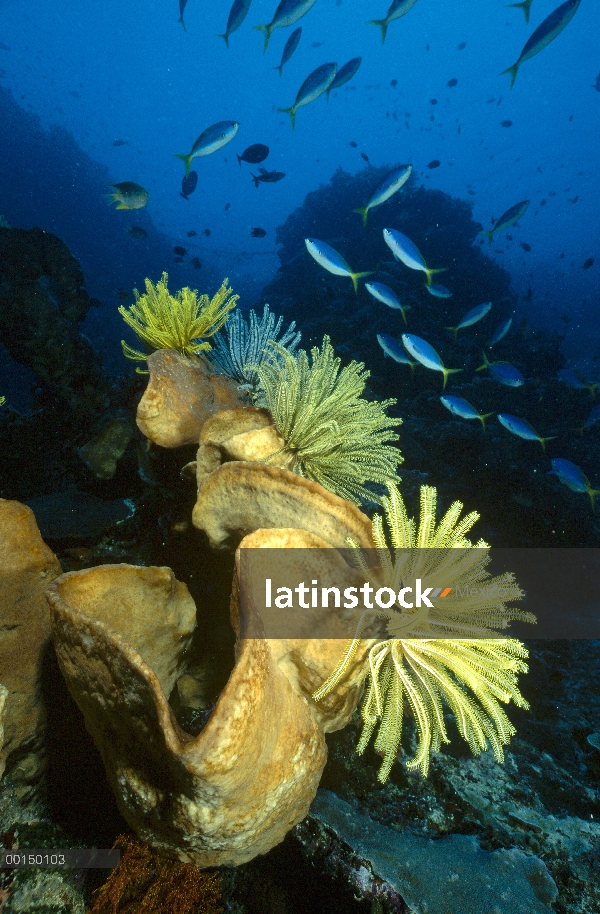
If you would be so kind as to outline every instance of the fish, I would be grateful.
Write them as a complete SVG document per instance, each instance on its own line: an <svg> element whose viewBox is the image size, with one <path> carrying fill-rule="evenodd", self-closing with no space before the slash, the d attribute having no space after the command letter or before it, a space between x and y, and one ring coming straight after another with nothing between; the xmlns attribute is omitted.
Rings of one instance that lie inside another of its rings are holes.
<svg viewBox="0 0 600 914"><path fill-rule="evenodd" d="M354 141L350 141L349 144L351 147L356 149L358 144Z"/></svg>
<svg viewBox="0 0 600 914"><path fill-rule="evenodd" d="M595 496L600 494L600 490L597 490L592 487L588 479L578 466L569 460L562 458L551 458L552 469L547 475L556 475L558 479L572 491L579 493L588 493L593 511L595 510Z"/></svg>
<svg viewBox="0 0 600 914"><path fill-rule="evenodd" d="M177 246L173 248L173 252L178 256L183 257L187 254L187 249L181 246Z"/></svg>
<svg viewBox="0 0 600 914"><path fill-rule="evenodd" d="M193 257L190 262L195 267L193 268L199 269L202 267L202 263L198 257Z"/></svg>
<svg viewBox="0 0 600 914"><path fill-rule="evenodd" d="M258 143L247 147L241 155L236 154L240 168L242 161L244 161L250 164L258 164L264 161L268 156L270 151L268 146Z"/></svg>
<svg viewBox="0 0 600 914"><path fill-rule="evenodd" d="M193 237L197 236L197 232L195 230L191 230L186 233L187 235L187 237Z"/></svg>
<svg viewBox="0 0 600 914"><path fill-rule="evenodd" d="M263 228L259 227L255 227L250 230L251 237L260 238L264 238L267 233Z"/></svg>
<svg viewBox="0 0 600 914"><path fill-rule="evenodd" d="M211 235L211 231L209 228L205 228L203 231L203 233L206 237L210 237Z"/></svg>
<svg viewBox="0 0 600 914"><path fill-rule="evenodd" d="M485 353L483 353L484 364L476 369L476 372L488 369L493 378L505 386L514 387L519 387L524 385L524 379L520 371L509 363L505 361L501 361L489 362Z"/></svg>
<svg viewBox="0 0 600 914"><path fill-rule="evenodd" d="M179 5L180 17L178 21L182 24L185 32L186 28L184 20L184 11L187 4L188 0L179 0Z"/></svg>
<svg viewBox="0 0 600 914"><path fill-rule="evenodd" d="M488 314L492 307L492 302L490 301L478 305L469 310L460 321L458 325L445 328L453 332L455 340L457 339L457 334L459 330L473 325L481 320Z"/></svg>
<svg viewBox="0 0 600 914"><path fill-rule="evenodd" d="M531 245L525 242L520 242L520 245L526 253L531 251Z"/></svg>
<svg viewBox="0 0 600 914"><path fill-rule="evenodd" d="M525 213L530 203L528 199L512 205L508 210L504 212L500 218L496 221L491 230L482 230L479 234L487 235L490 245L494 235L497 231L507 230L516 224Z"/></svg>
<svg viewBox="0 0 600 914"><path fill-rule="evenodd" d="M466 42L462 42L458 44L457 48L458 50L462 50L466 48L467 44Z"/></svg>
<svg viewBox="0 0 600 914"><path fill-rule="evenodd" d="M394 229L389 229L385 228L383 231L384 240L396 258L410 268L416 270L420 270L426 273L427 285L431 285L431 276L444 271L448 268L440 268L434 269L428 268L422 255L414 243L406 236Z"/></svg>
<svg viewBox="0 0 600 914"><path fill-rule="evenodd" d="M405 364L411 367L411 375L414 374L414 368L418 363L408 358L399 342L394 338L388 334L383 333L376 335L377 340L384 353L384 357L389 356L400 364Z"/></svg>
<svg viewBox="0 0 600 914"><path fill-rule="evenodd" d="M586 260L582 266L582 269L586 270L593 266L594 262L594 259L595 258L591 257Z"/></svg>
<svg viewBox="0 0 600 914"><path fill-rule="evenodd" d="M593 407L586 420L586 421L582 427L578 428L581 434L583 434L584 430L591 427L600 420L600 404Z"/></svg>
<svg viewBox="0 0 600 914"><path fill-rule="evenodd" d="M485 420L495 414L493 412L481 414L467 401L461 397L449 395L439 397L441 402L452 414L467 420L478 419L482 425L485 432Z"/></svg>
<svg viewBox="0 0 600 914"><path fill-rule="evenodd" d="M406 15L418 0L392 0L384 19L369 20L367 24L374 24L381 28L382 34L382 44L384 44L388 28L390 23Z"/></svg>
<svg viewBox="0 0 600 914"><path fill-rule="evenodd" d="M432 285L425 284L424 288L433 296L442 299L446 299L452 297L452 292L444 286L440 284L430 284Z"/></svg>
<svg viewBox="0 0 600 914"><path fill-rule="evenodd" d="M128 141L122 140L123 139L118 139L114 141L113 140L112 146L115 147L120 147L125 145L129 145Z"/></svg>
<svg viewBox="0 0 600 914"><path fill-rule="evenodd" d="M231 207L231 204L229 202L225 204L224 211L228 212ZM257 184L256 186L258 186Z"/></svg>
<svg viewBox="0 0 600 914"><path fill-rule="evenodd" d="M427 167L432 170L438 168L441 164L440 160L434 159L435 160L431 160L428 164Z"/></svg>
<svg viewBox="0 0 600 914"><path fill-rule="evenodd" d="M186 177L189 175L193 158L206 156L216 151L221 148L232 140L236 134L239 128L239 123L234 121L223 121L212 125L200 134L194 143L191 152L187 154L175 154L175 157L179 158L185 163L186 169Z"/></svg>
<svg viewBox="0 0 600 914"><path fill-rule="evenodd" d="M447 86L451 88L456 86L458 84L458 80L456 78L452 78L447 82Z"/></svg>
<svg viewBox="0 0 600 914"><path fill-rule="evenodd" d="M363 152L361 152L360 155L363 160L369 164L370 164L370 161L367 155Z"/></svg>
<svg viewBox="0 0 600 914"><path fill-rule="evenodd" d="M117 203L116 210L127 210L144 208L147 204L150 198L149 193L141 186L134 182L127 181L111 185L116 192L108 195L109 201Z"/></svg>
<svg viewBox="0 0 600 914"><path fill-rule="evenodd" d="M148 236L148 232L144 228L140 226L135 225L131 226L127 229L127 234L132 238L138 240L145 240Z"/></svg>
<svg viewBox="0 0 600 914"><path fill-rule="evenodd" d="M295 130L295 120L297 109L314 101L327 90L335 78L337 71L337 65L334 63L327 63L322 65L310 73L303 83L298 91L294 104L288 108L282 108L276 109L280 112L289 114L291 119L292 129Z"/></svg>
<svg viewBox="0 0 600 914"><path fill-rule="evenodd" d="M234 0L229 15L225 33L216 35L222 37L226 44L229 49L229 36L241 26L249 10L251 4L251 0Z"/></svg>
<svg viewBox="0 0 600 914"><path fill-rule="evenodd" d="M317 0L281 0L270 23L262 25L255 26L256 30L264 31L265 35L263 52L266 52L273 29L287 27L293 25L309 11Z"/></svg>
<svg viewBox="0 0 600 914"><path fill-rule="evenodd" d="M600 92L600 72L599 72L596 78L595 83L590 86L596 90L596 91Z"/></svg>
<svg viewBox="0 0 600 914"><path fill-rule="evenodd" d="M423 339L415 335L406 333L402 335L402 341L405 348L411 356L427 368L443 373L443 389L446 388L447 379L449 375L462 371L462 369L450 369L445 367L439 355L433 347Z"/></svg>
<svg viewBox="0 0 600 914"><path fill-rule="evenodd" d="M557 372L557 377L571 389L575 390L580 389L587 389L594 399L596 388L600 386L600 382L590 383L585 380L579 372L566 368L567 369L562 369Z"/></svg>
<svg viewBox="0 0 600 914"><path fill-rule="evenodd" d="M184 199L188 200L190 195L195 191L198 180L198 176L197 171L193 170L187 175L183 177L180 194Z"/></svg>
<svg viewBox="0 0 600 914"><path fill-rule="evenodd" d="M380 205L390 198L393 194L400 190L409 179L412 172L412 165L400 165L389 173L376 188L365 206L353 209L352 211L362 216L363 226L366 226L368 214L369 210L374 208Z"/></svg>
<svg viewBox="0 0 600 914"><path fill-rule="evenodd" d="M499 342L505 337L509 330L512 324L513 318L509 317L499 325L493 334L488 345L490 348L495 345Z"/></svg>
<svg viewBox="0 0 600 914"><path fill-rule="evenodd" d="M579 7L581 0L566 0L549 15L532 34L524 46L518 59L513 65L503 71L500 75L511 74L511 90L515 82L518 71L523 62L535 56L551 43L570 22Z"/></svg>
<svg viewBox="0 0 600 914"><path fill-rule="evenodd" d="M510 120L503 120L500 125L505 128L507 128L511 127L513 122Z"/></svg>
<svg viewBox="0 0 600 914"><path fill-rule="evenodd" d="M282 75L282 71L283 67L289 60L294 53L300 41L302 33L302 27L295 29L289 37L284 47L280 63L275 69L279 71L280 78Z"/></svg>
<svg viewBox="0 0 600 914"><path fill-rule="evenodd" d="M533 0L522 0L522 2L514 3L506 5L509 8L513 8L522 9L525 16L526 23L529 23L530 15L530 10Z"/></svg>
<svg viewBox="0 0 600 914"><path fill-rule="evenodd" d="M501 425L514 435L529 441L539 441L539 442L545 454L545 446L547 441L553 440L556 436L543 437L538 434L527 421L513 415L505 413L498 413L497 418Z"/></svg>
<svg viewBox="0 0 600 914"><path fill-rule="evenodd" d="M411 307L400 304L401 303L391 288L383 283L373 282L364 284L367 290L374 298L393 309L401 310L403 321L407 324L406 311Z"/></svg>
<svg viewBox="0 0 600 914"><path fill-rule="evenodd" d="M350 267L341 255L330 246L324 242L315 239L305 238L305 245L310 255L326 270L335 275L351 277L355 293L357 293L359 279L372 274L373 271L359 272L353 272Z"/></svg>
<svg viewBox="0 0 600 914"><path fill-rule="evenodd" d="M260 168L258 177L251 173L251 177L256 188L258 189L259 183L275 183L285 178L286 174L278 171L272 171L268 172L264 168Z"/></svg>
<svg viewBox="0 0 600 914"><path fill-rule="evenodd" d="M330 92L341 87L352 79L358 70L362 61L362 57L356 57L349 61L339 69L337 71L334 79L328 87L326 91L326 100L328 104Z"/></svg>

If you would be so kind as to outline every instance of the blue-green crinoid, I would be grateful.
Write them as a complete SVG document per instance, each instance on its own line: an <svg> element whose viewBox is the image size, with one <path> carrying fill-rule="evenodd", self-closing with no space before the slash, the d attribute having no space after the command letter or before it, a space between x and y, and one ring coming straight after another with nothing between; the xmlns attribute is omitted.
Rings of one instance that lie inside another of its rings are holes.
<svg viewBox="0 0 600 914"><path fill-rule="evenodd" d="M361 396L369 375L363 364L353 361L342 369L340 358L335 356L329 337L325 336L321 349L316 347L311 350L311 358L303 349L295 356L278 343L270 343L266 358L255 367L261 384L256 402L270 411L275 428L286 445L272 457L288 454L288 468L355 503L365 500L380 501L370 486L374 483L384 484L389 477L394 475L402 458L398 449L385 442L398 440L398 435L391 430L401 422L386 415L386 410L395 400L369 401Z"/></svg>
<svg viewBox="0 0 600 914"><path fill-rule="evenodd" d="M356 564L375 589L387 586L397 594L403 587L414 587L417 579L449 595L430 600L432 607L406 608L396 602L388 609L367 610L337 667L313 696L318 701L342 682L367 626L375 617L385 622L386 637L376 639L367 654L365 673L367 687L362 707L363 731L356 751L363 754L376 729L375 749L383 758L378 777L385 783L400 748L405 699L411 707L417 728L417 750L406 766L428 774L430 753L449 741L444 718L444 704L453 712L460 733L476 756L490 745L498 762L503 761L503 748L515 731L502 706L512 700L518 707L529 707L517 686L517 673L527 671L525 646L516 639L496 636L497 631L507 627L511 620L536 621L531 614L506 605L523 597L510 572L493 578L485 569L490 560L487 542L472 543L465 535L479 517L475 512L460 519L463 505L456 501L436 526L436 488L422 486L420 524L409 518L396 484L388 483L388 496L382 500L389 534L389 546L381 515L373 518L373 536L377 549L377 564L372 568L354 542Z"/></svg>

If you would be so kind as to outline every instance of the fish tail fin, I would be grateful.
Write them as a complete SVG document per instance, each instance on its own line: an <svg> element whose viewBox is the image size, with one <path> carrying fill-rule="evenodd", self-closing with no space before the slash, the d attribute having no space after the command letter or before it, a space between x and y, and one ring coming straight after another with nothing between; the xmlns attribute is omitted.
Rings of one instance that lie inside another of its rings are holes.
<svg viewBox="0 0 600 914"><path fill-rule="evenodd" d="M512 89L514 85L519 67L519 63L515 63L515 64L506 69L499 75L510 74L511 78L511 82L510 87Z"/></svg>
<svg viewBox="0 0 600 914"><path fill-rule="evenodd" d="M444 377L443 384L443 389L447 388L446 387L448 376L452 374L458 373L462 371L462 369L452 369L444 368L443 373Z"/></svg>
<svg viewBox="0 0 600 914"><path fill-rule="evenodd" d="M295 128L295 121L296 111L295 106L288 107L290 108L276 109L282 113L288 113L291 119L292 129L293 131Z"/></svg>
<svg viewBox="0 0 600 914"><path fill-rule="evenodd" d="M266 52L271 35L272 31L272 27L269 23L264 25L260 25L253 27L257 30L263 31L265 34L264 42L263 53Z"/></svg>
<svg viewBox="0 0 600 914"><path fill-rule="evenodd" d="M542 449L543 452L546 453L546 442L549 441L553 440L558 436L550 436L548 437L539 437L538 439L540 442Z"/></svg>
<svg viewBox="0 0 600 914"><path fill-rule="evenodd" d="M483 230L479 232L479 234L486 235L488 238L488 243L492 244L492 238L494 233L494 229L490 230Z"/></svg>
<svg viewBox="0 0 600 914"><path fill-rule="evenodd" d="M367 271L365 272L353 272L350 274L352 281L355 293L357 293L358 289L358 280L367 276L372 275L373 271Z"/></svg>
<svg viewBox="0 0 600 914"><path fill-rule="evenodd" d="M366 24L372 24L376 25L381 28L382 34L382 46L385 42L385 39L387 34L387 30L390 22L386 19L381 19L379 20L371 20Z"/></svg>
<svg viewBox="0 0 600 914"><path fill-rule="evenodd" d="M594 383L586 384L587 387L590 392L592 399L595 399L595 392L596 390L600 385L599 381Z"/></svg>
<svg viewBox="0 0 600 914"><path fill-rule="evenodd" d="M186 200L189 200L189 197L183 193L181 192L180 191L180 196Z"/></svg>
<svg viewBox="0 0 600 914"><path fill-rule="evenodd" d="M431 281L433 276L439 273L447 271L448 268L440 268L430 269L428 268L425 270L427 279L427 286L431 285Z"/></svg>
<svg viewBox="0 0 600 914"><path fill-rule="evenodd" d="M403 320L403 321L406 325L407 323L406 311L411 307L409 306L404 306L400 308Z"/></svg>
<svg viewBox="0 0 600 914"><path fill-rule="evenodd" d="M119 202L116 208L118 210L129 210L130 208L127 204L123 202Z"/></svg>
<svg viewBox="0 0 600 914"><path fill-rule="evenodd" d="M485 420L496 414L494 412L490 412L488 413L479 415L479 418L482 424L482 425L484 432L486 428L485 424Z"/></svg>
<svg viewBox="0 0 600 914"><path fill-rule="evenodd" d="M482 365L475 369L476 373L477 372L484 370L488 368L490 364L488 360L487 356L484 351L483 354L482 352L484 361L483 365Z"/></svg>
<svg viewBox="0 0 600 914"><path fill-rule="evenodd" d="M362 218L363 227L366 227L369 207L368 208L368 203L366 206L352 209L352 212L360 214Z"/></svg>
<svg viewBox="0 0 600 914"><path fill-rule="evenodd" d="M224 40L227 47L228 49L229 47L229 35L226 33L220 34L222 33L216 33L217 37L222 37Z"/></svg>
<svg viewBox="0 0 600 914"><path fill-rule="evenodd" d="M459 327L459 325L455 326L448 326L445 328L453 333L455 341L457 339L457 335Z"/></svg>
<svg viewBox="0 0 600 914"><path fill-rule="evenodd" d="M273 68L279 71L280 79L282 76L283 64L281 64Z"/></svg>
<svg viewBox="0 0 600 914"><path fill-rule="evenodd" d="M181 23L185 33L186 32L187 32L186 26L183 17L183 13L178 21L180 23Z"/></svg>
<svg viewBox="0 0 600 914"><path fill-rule="evenodd" d="M592 510L595 514L595 496L600 494L600 490L593 489L588 487L587 491L590 498Z"/></svg>
<svg viewBox="0 0 600 914"><path fill-rule="evenodd" d="M240 168L241 168L242 163L242 159L237 153L236 155Z"/></svg>
<svg viewBox="0 0 600 914"><path fill-rule="evenodd" d="M513 3L507 5L508 8L513 8L522 9L525 16L526 23L529 23L530 15L530 11L532 0L523 0L523 2Z"/></svg>
<svg viewBox="0 0 600 914"><path fill-rule="evenodd" d="M411 381L414 377L414 372L416 367L418 363L415 361L410 361L409 364L410 364L411 374Z"/></svg>
<svg viewBox="0 0 600 914"><path fill-rule="evenodd" d="M185 177L188 177L191 169L192 155L191 153L189 154L174 154L174 156L180 159L184 162L186 169Z"/></svg>
<svg viewBox="0 0 600 914"><path fill-rule="evenodd" d="M258 177L252 174L251 173L251 177L253 181L255 187L258 188L259 186L259 181Z"/></svg>

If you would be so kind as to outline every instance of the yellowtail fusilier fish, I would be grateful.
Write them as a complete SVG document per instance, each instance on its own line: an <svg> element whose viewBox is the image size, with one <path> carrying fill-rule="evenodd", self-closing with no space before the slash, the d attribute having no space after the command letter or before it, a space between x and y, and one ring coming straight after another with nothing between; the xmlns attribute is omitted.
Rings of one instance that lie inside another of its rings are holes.
<svg viewBox="0 0 600 914"><path fill-rule="evenodd" d="M502 322L498 327L494 333L488 345L491 348L499 342L505 337L509 330L512 324L513 319L514 318L510 317Z"/></svg>
<svg viewBox="0 0 600 914"><path fill-rule="evenodd" d="M461 397L449 395L440 396L441 403L453 414L459 417L467 420L478 419L482 424L485 431L485 419L495 414L493 412L481 414L467 401Z"/></svg>
<svg viewBox="0 0 600 914"><path fill-rule="evenodd" d="M401 165L388 174L380 184L376 188L368 202L365 206L353 209L353 211L361 215L363 222L363 226L366 226L367 218L369 210L378 206L385 202L405 184L410 176L412 171L412 165Z"/></svg>
<svg viewBox="0 0 600 914"><path fill-rule="evenodd" d="M300 27L295 29L289 37L284 47L281 59L280 65L273 68L279 71L280 78L282 75L282 71L283 67L289 60L294 53L299 43L302 33L302 28Z"/></svg>
<svg viewBox="0 0 600 914"><path fill-rule="evenodd" d="M443 373L443 389L445 389L448 376L455 373L462 371L462 369L450 369L445 367L439 355L431 345L421 338L412 334L402 334L402 341L405 348L410 355L425 367Z"/></svg>
<svg viewBox="0 0 600 914"><path fill-rule="evenodd" d="M600 420L600 404L597 404L591 411L588 416L584 425L576 429L583 435L585 429L590 428Z"/></svg>
<svg viewBox="0 0 600 914"><path fill-rule="evenodd" d="M592 487L588 479L578 466L569 460L562 458L554 458L551 460L552 470L548 473L554 475L572 491L580 493L586 493L589 495L593 512L595 509L595 496L600 494L600 490L597 490Z"/></svg>
<svg viewBox="0 0 600 914"><path fill-rule="evenodd" d="M389 356L398 363L410 366L412 376L417 362L408 358L399 342L387 333L377 334L377 340L384 353L384 357Z"/></svg>
<svg viewBox="0 0 600 914"><path fill-rule="evenodd" d="M501 425L514 435L529 441L539 441L544 452L545 452L545 442L552 440L557 436L544 437L540 436L532 427L528 422L513 415L504 413L498 413L497 418Z"/></svg>
<svg viewBox="0 0 600 914"><path fill-rule="evenodd" d="M114 202L117 203L116 210L131 210L144 208L147 204L150 198L149 193L140 185L134 182L127 181L116 184L110 186L115 188L115 193L107 195L110 203Z"/></svg>
<svg viewBox="0 0 600 914"><path fill-rule="evenodd" d="M358 57L350 60L338 70L334 79L327 89L326 99L328 104L330 92L339 88L351 80L358 70L362 61L362 57Z"/></svg>
<svg viewBox="0 0 600 914"><path fill-rule="evenodd" d="M581 0L566 0L546 18L530 37L523 48L519 57L515 64L503 71L501 75L508 73L511 75L511 90L514 84L519 68L522 63L536 55L551 43L569 23L577 11Z"/></svg>
<svg viewBox="0 0 600 914"><path fill-rule="evenodd" d="M467 327L473 325L483 319L488 314L492 307L492 302L485 302L470 309L461 320L458 325L445 328L453 332L456 341L458 331Z"/></svg>
<svg viewBox="0 0 600 914"><path fill-rule="evenodd" d="M304 242L309 253L317 263L332 274L342 276L347 276L351 278L355 293L357 293L358 279L371 275L373 271L361 272L353 272L348 264L341 255L330 246L324 242L314 239L307 238Z"/></svg>
<svg viewBox="0 0 600 914"><path fill-rule="evenodd" d="M484 364L476 369L477 372L489 369L490 373L494 379L505 386L514 387L519 387L524 385L524 379L520 371L509 363L505 361L501 361L489 362L485 353L483 352Z"/></svg>
<svg viewBox="0 0 600 914"><path fill-rule="evenodd" d="M226 28L226 32L222 34L218 34L218 37L222 37L225 41L227 47L229 48L229 36L241 26L249 10L251 4L251 0L234 0L229 15Z"/></svg>
<svg viewBox="0 0 600 914"><path fill-rule="evenodd" d="M430 285L426 284L425 287L430 294L435 297L442 299L447 299L451 297L453 293L448 289L444 286L439 284L432 284Z"/></svg>
<svg viewBox="0 0 600 914"><path fill-rule="evenodd" d="M213 125L205 130L197 139L193 145L189 154L175 154L175 157L180 158L185 164L187 177L191 169L191 163L194 158L206 156L218 150L231 141L235 136L239 128L239 123L232 121L224 121Z"/></svg>
<svg viewBox="0 0 600 914"><path fill-rule="evenodd" d="M557 372L557 377L571 389L588 389L593 399L595 396L595 389L600 386L600 382L589 383L585 380L580 373L567 368L568 369L562 369Z"/></svg>
<svg viewBox="0 0 600 914"><path fill-rule="evenodd" d="M374 24L380 27L382 32L382 45L385 41L388 27L390 23L406 15L418 0L393 0L384 19L377 20L371 20L366 24Z"/></svg>
<svg viewBox="0 0 600 914"><path fill-rule="evenodd" d="M407 323L406 315L405 311L409 310L410 306L403 306L391 288L382 283L374 282L365 283L365 287L372 296L392 309L401 310L403 321Z"/></svg>
<svg viewBox="0 0 600 914"><path fill-rule="evenodd" d="M293 131L295 127L295 118L297 109L310 103L315 100L326 91L335 78L337 71L337 65L334 63L327 63L322 65L309 74L298 91L294 104L290 108L276 109L281 112L290 114Z"/></svg>
<svg viewBox="0 0 600 914"><path fill-rule="evenodd" d="M531 5L534 0L523 0L523 2L508 4L508 8L513 8L522 9L525 16L526 23L529 23Z"/></svg>
<svg viewBox="0 0 600 914"><path fill-rule="evenodd" d="M405 264L408 268L425 272L427 280L427 284L430 285L432 276L437 273L444 272L446 268L431 269L427 267L426 263L422 255L414 243L406 236L394 229L386 229L383 230L384 240L394 255L395 258Z"/></svg>
<svg viewBox="0 0 600 914"><path fill-rule="evenodd" d="M490 244L494 235L498 231L503 231L508 229L515 225L525 213L530 203L529 199L518 203L509 208L496 222L491 230L482 230L479 234L487 235Z"/></svg>
<svg viewBox="0 0 600 914"><path fill-rule="evenodd" d="M255 26L255 29L265 31L264 52L266 52L272 31L277 28L289 27L294 24L308 12L317 0L281 0L270 23L263 25Z"/></svg>

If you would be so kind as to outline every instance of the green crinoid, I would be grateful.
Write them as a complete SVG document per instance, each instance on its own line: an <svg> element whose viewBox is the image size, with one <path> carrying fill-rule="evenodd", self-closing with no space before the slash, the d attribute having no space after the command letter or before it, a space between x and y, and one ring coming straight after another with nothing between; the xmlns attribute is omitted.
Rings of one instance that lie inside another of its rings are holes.
<svg viewBox="0 0 600 914"><path fill-rule="evenodd" d="M380 498L366 484L383 483L394 474L402 458L398 449L385 443L397 440L399 436L390 429L400 424L400 420L388 417L384 410L397 401L390 399L379 402L366 400L362 396L369 373L362 364L354 361L340 370L341 360L335 356L329 337L325 336L320 350L316 347L311 350L311 362L304 349L295 355L279 344L271 340L267 358L255 367L260 383L258 402L270 411L275 428L286 444L283 449L270 457L280 456L282 452L289 454L289 468L303 477L317 482L347 500L357 503L362 499L380 502Z"/></svg>
<svg viewBox="0 0 600 914"><path fill-rule="evenodd" d="M134 290L135 303L127 308L120 306L118 310L125 321L148 347L150 351L172 348L185 355L197 354L212 349L209 340L225 323L231 310L236 306L239 296L233 294L226 277L218 291L210 300L206 294L199 296L197 291L184 287L174 296L167 291L168 276L165 271L155 286L149 279L145 280L146 292L142 294ZM134 349L122 340L123 354L131 360L146 361L148 354Z"/></svg>
<svg viewBox="0 0 600 914"><path fill-rule="evenodd" d="M373 536L377 549L377 565L369 568L366 557L352 541L357 566L375 588L388 587L397 594L405 586L415 587L417 579L435 590L453 588L447 596L430 600L434 607L404 608L397 602L388 609L367 610L337 667L312 697L319 701L342 681L359 646L369 622L375 618L385 621L388 637L376 639L368 651L365 672L367 687L362 707L363 729L357 748L359 755L365 751L376 728L375 749L383 758L378 777L384 784L400 749L405 698L416 720L418 743L414 757L407 762L408 769L418 769L427 776L431 753L449 741L444 720L443 704L450 706L460 733L476 756L490 745L498 762L503 761L503 748L515 731L501 705L513 700L518 707L529 707L517 686L517 673L527 671L527 649L518 639L498 637L495 632L506 627L512 619L534 622L534 615L506 605L523 597L511 573L493 577L484 569L490 560L487 542L471 543L465 536L480 515L474 512L460 519L463 505L455 501L436 527L436 488L422 486L420 524L409 518L396 484L389 482L388 495L382 500L392 549L388 545L381 515L373 518Z"/></svg>

